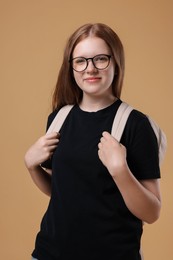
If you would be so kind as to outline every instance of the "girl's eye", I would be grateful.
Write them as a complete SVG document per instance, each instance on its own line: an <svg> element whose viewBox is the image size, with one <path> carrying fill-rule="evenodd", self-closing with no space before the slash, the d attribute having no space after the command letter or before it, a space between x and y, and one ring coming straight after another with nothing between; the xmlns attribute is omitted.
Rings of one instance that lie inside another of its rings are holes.
<svg viewBox="0 0 173 260"><path fill-rule="evenodd" d="M76 65L77 64L81 64L86 62L85 59L81 58L79 58L75 60Z"/></svg>
<svg viewBox="0 0 173 260"><path fill-rule="evenodd" d="M101 55L103 56L98 56L94 58L96 59L93 59L97 62L100 62L98 61L103 62L104 62L108 60L107 56Z"/></svg>

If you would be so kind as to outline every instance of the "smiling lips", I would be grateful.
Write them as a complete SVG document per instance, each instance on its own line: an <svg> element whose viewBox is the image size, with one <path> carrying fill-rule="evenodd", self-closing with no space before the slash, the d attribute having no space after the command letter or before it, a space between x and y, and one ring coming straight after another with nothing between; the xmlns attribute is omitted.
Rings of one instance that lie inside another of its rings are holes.
<svg viewBox="0 0 173 260"><path fill-rule="evenodd" d="M95 82L100 80L102 78L98 77L90 77L83 79L88 82Z"/></svg>

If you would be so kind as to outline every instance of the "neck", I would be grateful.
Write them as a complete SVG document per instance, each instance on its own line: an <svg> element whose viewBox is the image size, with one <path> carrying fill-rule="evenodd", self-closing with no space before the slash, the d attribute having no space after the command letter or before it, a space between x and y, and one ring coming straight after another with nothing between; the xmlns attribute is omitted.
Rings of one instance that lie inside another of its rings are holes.
<svg viewBox="0 0 173 260"><path fill-rule="evenodd" d="M114 103L117 99L115 96L111 95L110 96L104 97L95 98L93 97L84 96L80 104L79 105L82 110L89 112L97 112L97 111L105 108Z"/></svg>

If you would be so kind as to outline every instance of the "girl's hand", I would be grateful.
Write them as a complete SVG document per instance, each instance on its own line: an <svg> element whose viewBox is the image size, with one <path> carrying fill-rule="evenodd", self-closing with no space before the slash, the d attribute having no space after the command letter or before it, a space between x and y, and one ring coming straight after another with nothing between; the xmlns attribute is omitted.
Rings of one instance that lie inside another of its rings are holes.
<svg viewBox="0 0 173 260"><path fill-rule="evenodd" d="M60 135L58 134L60 133L53 132L52 133L46 134L38 139L29 149L26 153L25 156L25 162L26 166L28 169L32 169L38 166L45 161L49 159L52 155L58 144Z"/></svg>
<svg viewBox="0 0 173 260"><path fill-rule="evenodd" d="M107 132L103 132L102 136L98 145L99 150L98 151L98 155L100 159L104 165L108 170L112 176L113 177L117 177L115 176L125 168L123 167L127 167L126 154L126 148L115 139L112 135Z"/></svg>

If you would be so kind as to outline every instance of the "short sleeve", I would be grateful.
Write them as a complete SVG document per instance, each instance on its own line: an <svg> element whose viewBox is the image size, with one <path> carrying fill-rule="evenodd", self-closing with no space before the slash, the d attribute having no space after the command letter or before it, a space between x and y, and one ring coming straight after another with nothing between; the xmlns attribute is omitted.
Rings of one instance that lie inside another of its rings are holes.
<svg viewBox="0 0 173 260"><path fill-rule="evenodd" d="M127 161L130 169L136 178L141 180L144 179L153 179L160 178L159 156L158 155L158 145L156 136L150 123L147 116L136 110L131 112L131 113L128 119L122 138L122 143L126 146L127 150Z"/></svg>

